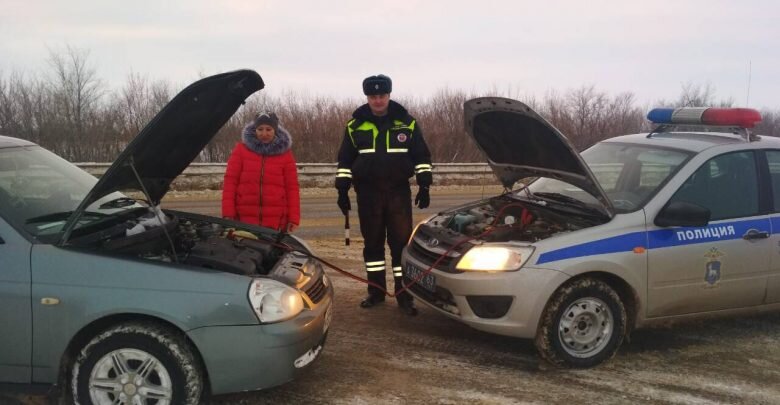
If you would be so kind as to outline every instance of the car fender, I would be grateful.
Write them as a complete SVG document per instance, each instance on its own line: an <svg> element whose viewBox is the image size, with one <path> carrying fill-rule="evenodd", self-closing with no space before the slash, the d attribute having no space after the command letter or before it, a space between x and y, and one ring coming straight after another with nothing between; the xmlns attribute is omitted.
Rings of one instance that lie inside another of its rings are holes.
<svg viewBox="0 0 780 405"><path fill-rule="evenodd" d="M48 245L35 245L31 256L33 319L33 379L38 382L55 382L59 361L71 340L86 327L102 319L128 319L135 316L160 319L184 331L206 326L258 324L258 320L249 306L247 294L250 277L214 271L197 269L163 262L129 258L122 258Z"/></svg>

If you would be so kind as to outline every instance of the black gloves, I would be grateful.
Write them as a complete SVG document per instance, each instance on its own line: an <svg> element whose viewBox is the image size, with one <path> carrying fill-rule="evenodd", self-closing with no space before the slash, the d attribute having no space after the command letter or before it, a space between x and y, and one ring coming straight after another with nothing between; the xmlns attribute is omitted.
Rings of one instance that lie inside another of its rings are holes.
<svg viewBox="0 0 780 405"><path fill-rule="evenodd" d="M420 186L417 194L415 198L415 205L421 209L427 208L430 204L430 200L429 187Z"/></svg>
<svg viewBox="0 0 780 405"><path fill-rule="evenodd" d="M351 210L351 205L350 200L348 194L348 189L340 188L338 191L338 198L337 203L339 207L344 215L348 215L348 211Z"/></svg>
<svg viewBox="0 0 780 405"><path fill-rule="evenodd" d="M351 210L351 205L350 200L348 195L348 191L351 185L351 177L337 177L335 180L335 186L338 191L338 198L337 203L339 207L344 215L348 215L348 211Z"/></svg>
<svg viewBox="0 0 780 405"><path fill-rule="evenodd" d="M416 181L419 187L418 192L415 198L415 205L421 209L427 208L430 203L430 199L429 188L432 183L432 174L430 170L416 173Z"/></svg>
<svg viewBox="0 0 780 405"><path fill-rule="evenodd" d="M351 184L351 178L347 177L337 177L335 181L335 187L339 190L343 190L341 189L347 190L350 188Z"/></svg>
<svg viewBox="0 0 780 405"><path fill-rule="evenodd" d="M426 172L421 172L417 174L416 175L416 181L418 186L427 188L432 185L432 173L429 171L424 171Z"/></svg>

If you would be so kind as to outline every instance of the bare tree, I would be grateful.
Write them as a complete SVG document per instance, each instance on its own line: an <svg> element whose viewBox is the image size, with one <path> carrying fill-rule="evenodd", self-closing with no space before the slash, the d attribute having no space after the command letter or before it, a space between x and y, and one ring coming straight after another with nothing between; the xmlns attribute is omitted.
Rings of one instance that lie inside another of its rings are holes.
<svg viewBox="0 0 780 405"><path fill-rule="evenodd" d="M671 101L665 100L659 100L654 105L672 107L731 107L735 104L733 98L716 100L716 91L711 83L701 84L690 82L686 82L681 85L681 91L676 100Z"/></svg>
<svg viewBox="0 0 780 405"><path fill-rule="evenodd" d="M780 136L780 110L771 110L765 109L761 111L762 121L756 126L755 131L758 134L772 136L776 137Z"/></svg>
<svg viewBox="0 0 780 405"><path fill-rule="evenodd" d="M24 73L0 74L0 133L32 140L73 161L111 161L171 99L175 85L162 81L155 81L136 73L130 73L124 86L116 91L107 91L88 61L88 52L68 46L62 51L49 51L50 72L46 76ZM298 162L324 163L335 161L346 123L354 109L366 101L362 99L340 99L289 92L273 97L261 92L250 97L245 104L218 132L198 158L203 162L224 162L240 139L243 128L261 110L271 110L276 112L293 137L293 150ZM502 96L520 99L540 113L566 136L581 150L601 140L617 135L640 132L650 127L644 116L647 106L638 106L633 92L625 92L611 95L590 85L559 93L551 90L541 98L519 97L522 92L519 88L494 89L482 95ZM416 118L424 133L435 162L480 162L485 158L464 130L462 102L477 95L445 87L427 98L410 98L399 100ZM655 105L680 106L731 106L733 99L717 100L712 85L685 83L677 99ZM758 134L780 136L780 111L764 109L762 113L764 120L755 128Z"/></svg>
<svg viewBox="0 0 780 405"><path fill-rule="evenodd" d="M62 149L68 158L79 160L83 159L83 145L89 145L88 118L95 113L104 91L103 84L97 76L95 69L88 64L88 58L89 52L67 45L64 51L49 50L49 63L53 71L50 84L52 93L56 104L57 117L62 121L58 135L66 144Z"/></svg>

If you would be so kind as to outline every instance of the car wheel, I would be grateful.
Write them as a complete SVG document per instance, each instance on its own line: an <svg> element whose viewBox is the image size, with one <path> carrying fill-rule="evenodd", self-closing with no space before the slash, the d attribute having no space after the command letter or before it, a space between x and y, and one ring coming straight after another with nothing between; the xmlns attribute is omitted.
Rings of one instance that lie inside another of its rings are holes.
<svg viewBox="0 0 780 405"><path fill-rule="evenodd" d="M129 323L112 327L96 336L80 351L73 365L71 377L71 390L74 404L152 404L159 405L199 403L203 388L203 372L190 347L181 334L155 324Z"/></svg>
<svg viewBox="0 0 780 405"><path fill-rule="evenodd" d="M590 278L583 278L565 285L558 290L545 308L536 337L535 343L541 357L554 365L581 368L591 367L599 364L614 356L624 337L626 328L626 312L618 294L608 285L602 281Z"/></svg>

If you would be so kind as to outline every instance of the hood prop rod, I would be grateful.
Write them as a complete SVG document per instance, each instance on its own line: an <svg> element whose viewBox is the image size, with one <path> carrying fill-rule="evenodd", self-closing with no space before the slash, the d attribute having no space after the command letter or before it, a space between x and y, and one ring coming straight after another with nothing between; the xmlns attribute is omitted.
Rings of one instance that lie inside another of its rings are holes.
<svg viewBox="0 0 780 405"><path fill-rule="evenodd" d="M173 241L165 226L164 218L160 215L164 215L159 207L160 202L155 206L143 182L134 165L134 158L131 154L128 164L136 178L146 198L150 205L150 211L156 216L165 235L170 244L172 253L173 261L178 264L178 258Z"/></svg>

